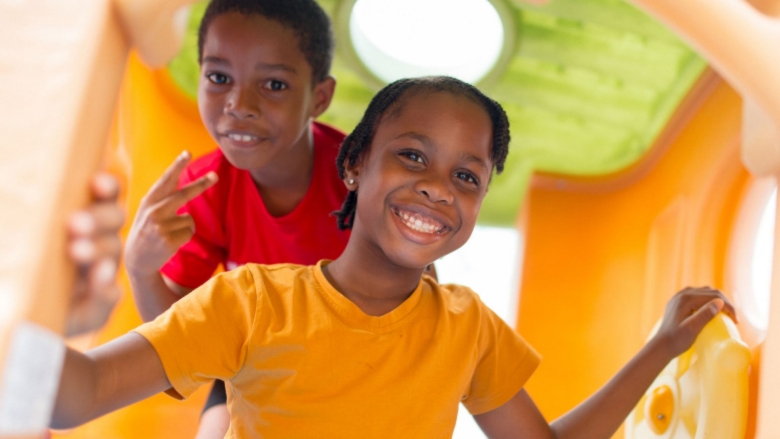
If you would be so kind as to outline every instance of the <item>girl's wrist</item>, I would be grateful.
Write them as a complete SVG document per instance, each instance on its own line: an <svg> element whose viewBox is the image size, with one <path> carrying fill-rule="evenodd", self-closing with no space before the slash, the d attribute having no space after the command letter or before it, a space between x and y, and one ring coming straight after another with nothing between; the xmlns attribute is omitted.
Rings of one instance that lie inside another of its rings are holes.
<svg viewBox="0 0 780 439"><path fill-rule="evenodd" d="M659 334L657 334L647 343L646 348L649 355L660 362L664 363L664 366L670 362L679 355L679 354L674 351L673 344L671 341Z"/></svg>

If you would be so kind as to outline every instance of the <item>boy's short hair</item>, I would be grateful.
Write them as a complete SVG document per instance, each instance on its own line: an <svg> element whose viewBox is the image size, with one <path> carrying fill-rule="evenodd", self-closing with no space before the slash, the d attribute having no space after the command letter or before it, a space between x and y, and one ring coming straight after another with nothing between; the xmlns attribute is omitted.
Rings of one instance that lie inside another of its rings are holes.
<svg viewBox="0 0 780 439"><path fill-rule="evenodd" d="M217 16L227 13L235 12L244 15L260 15L270 20L274 20L293 30L297 36L300 50L312 68L313 83L318 83L327 78L330 72L335 46L331 22L328 16L315 0L212 0L206 10L200 25L198 36L198 61L201 62L205 40L210 24Z"/></svg>

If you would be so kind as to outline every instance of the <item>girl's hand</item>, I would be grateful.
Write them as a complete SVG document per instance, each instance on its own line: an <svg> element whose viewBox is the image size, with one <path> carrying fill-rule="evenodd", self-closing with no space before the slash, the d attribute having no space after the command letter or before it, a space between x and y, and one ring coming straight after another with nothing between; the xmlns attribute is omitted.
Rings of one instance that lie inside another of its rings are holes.
<svg viewBox="0 0 780 439"><path fill-rule="evenodd" d="M121 243L119 232L125 221L124 209L118 204L119 185L116 179L108 174L98 174L91 182L93 201L86 209L75 212L68 218L67 229L69 237L68 248L69 257L78 266L78 273L73 290L66 331L66 335L74 335L99 328L105 323L119 298L120 291L115 279L121 254Z"/></svg>
<svg viewBox="0 0 780 439"><path fill-rule="evenodd" d="M736 323L738 320L734 307L721 291L707 287L692 288L688 287L678 293L668 302L662 323L653 341L661 344L669 354L671 360L690 349L698 335L704 327L718 312L723 311Z"/></svg>
<svg viewBox="0 0 780 439"><path fill-rule="evenodd" d="M178 215L177 211L188 202L201 194L217 182L217 175L211 172L182 188L177 189L180 174L184 170L190 159L189 153L185 151L181 154L152 187L140 204L126 243L125 256L125 263L129 273L137 275L145 275L157 273L164 264L172 257L179 247L191 239L195 230L194 219L188 214Z"/></svg>

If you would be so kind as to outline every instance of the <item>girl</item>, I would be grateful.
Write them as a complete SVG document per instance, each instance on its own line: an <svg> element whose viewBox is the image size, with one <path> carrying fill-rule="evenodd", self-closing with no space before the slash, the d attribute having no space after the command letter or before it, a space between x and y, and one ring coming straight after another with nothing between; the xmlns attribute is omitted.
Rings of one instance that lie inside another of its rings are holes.
<svg viewBox="0 0 780 439"><path fill-rule="evenodd" d="M250 264L214 278L178 302L161 317L108 344L83 354L68 350L53 422L56 427L70 427L162 391L181 399L215 378L227 381L231 423L227 437L444 438L452 434L459 402L463 402L490 438L610 438L656 376L671 359L688 349L705 324L722 308L733 317L734 309L720 292L707 288L683 290L671 301L659 332L611 382L581 405L549 426L522 387L538 365L539 356L524 340L483 305L476 294L461 285L440 285L422 273L426 265L464 245L472 232L493 171L501 172L508 150L509 134L506 116L500 106L469 85L448 77L404 79L387 86L372 100L361 123L343 143L337 163L349 194L338 216L339 226L353 230L344 253L333 261L321 261L314 266Z"/></svg>

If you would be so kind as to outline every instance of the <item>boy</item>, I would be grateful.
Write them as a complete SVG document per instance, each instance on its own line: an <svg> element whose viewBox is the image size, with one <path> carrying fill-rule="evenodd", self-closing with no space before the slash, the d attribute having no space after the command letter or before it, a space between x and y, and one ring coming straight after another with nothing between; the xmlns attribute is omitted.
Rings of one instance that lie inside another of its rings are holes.
<svg viewBox="0 0 780 439"><path fill-rule="evenodd" d="M219 264L229 270L249 262L269 264L287 262L311 265L322 258L337 258L346 244L349 234L338 230L329 214L338 209L346 193L333 165L343 133L312 120L328 109L336 83L329 73L334 47L330 20L314 0L215 0L210 3L201 22L198 45L200 69L198 100L201 119L220 149L188 165L189 157L185 152L163 179L168 183L155 185L142 202L127 241L125 260L138 310L144 320L149 322L210 277ZM217 382L204 410L199 437L223 437L227 427L224 386ZM176 189L175 178L184 171L180 181L181 191Z"/></svg>

